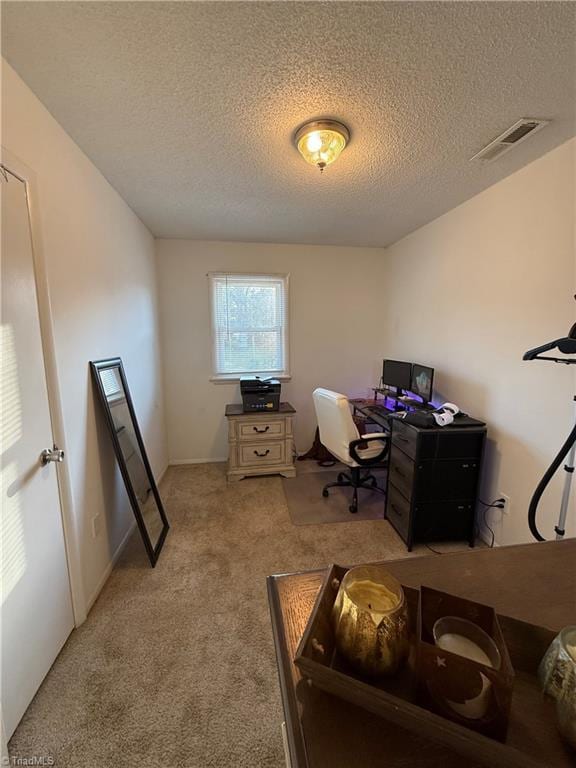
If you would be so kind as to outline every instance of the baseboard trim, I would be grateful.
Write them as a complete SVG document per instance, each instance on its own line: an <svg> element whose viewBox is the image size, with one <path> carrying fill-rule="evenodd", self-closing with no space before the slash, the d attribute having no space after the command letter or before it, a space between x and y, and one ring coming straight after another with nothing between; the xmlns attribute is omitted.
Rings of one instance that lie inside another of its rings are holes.
<svg viewBox="0 0 576 768"><path fill-rule="evenodd" d="M86 611L88 613L96 601L111 573L115 564L119 558L129 539L136 527L136 520L133 519L128 529L106 567L100 580L96 588L87 600Z"/></svg>
<svg viewBox="0 0 576 768"><path fill-rule="evenodd" d="M159 486L161 482L162 482L167 471L170 465L171 464L167 463L159 474L157 479L156 482L157 486Z"/></svg>
<svg viewBox="0 0 576 768"><path fill-rule="evenodd" d="M136 527L136 521L134 517L128 529L106 567L96 588L88 599L86 605L86 615L94 604L103 588L129 539ZM160 472L155 480L159 487L170 465L168 462Z"/></svg>
<svg viewBox="0 0 576 768"><path fill-rule="evenodd" d="M216 457L214 458L188 459L172 459L168 462L170 466L175 466L195 464L216 463L223 463L228 461L228 457Z"/></svg>

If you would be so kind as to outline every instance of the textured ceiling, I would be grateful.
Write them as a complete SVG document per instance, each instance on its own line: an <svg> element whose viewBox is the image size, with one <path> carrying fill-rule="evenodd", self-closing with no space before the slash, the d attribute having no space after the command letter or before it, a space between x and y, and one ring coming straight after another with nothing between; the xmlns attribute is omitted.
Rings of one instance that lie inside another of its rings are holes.
<svg viewBox="0 0 576 768"><path fill-rule="evenodd" d="M19 2L3 2L3 54L156 236L229 240L369 245L388 245L576 134L576 4L568 2L213 2ZM292 133L304 120L331 115L347 123L353 135L348 149L323 175L304 163L291 144ZM475 152L522 116L551 118L552 124L491 165L468 161Z"/></svg>

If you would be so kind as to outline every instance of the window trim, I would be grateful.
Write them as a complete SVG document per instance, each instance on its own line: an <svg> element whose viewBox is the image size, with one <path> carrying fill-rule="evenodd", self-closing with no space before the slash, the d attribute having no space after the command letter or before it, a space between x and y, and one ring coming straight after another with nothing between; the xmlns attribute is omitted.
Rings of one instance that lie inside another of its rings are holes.
<svg viewBox="0 0 576 768"><path fill-rule="evenodd" d="M287 381L291 379L290 367L291 363L290 350L290 273L279 273L259 271L226 271L220 270L207 273L208 282L209 304L211 376L209 380L214 383L238 383L242 376L257 375L263 377L272 377L282 381ZM215 278L231 276L252 277L280 278L284 282L285 292L285 323L284 327L285 367L283 371L254 371L227 373L217 373L216 366L215 315L213 281Z"/></svg>

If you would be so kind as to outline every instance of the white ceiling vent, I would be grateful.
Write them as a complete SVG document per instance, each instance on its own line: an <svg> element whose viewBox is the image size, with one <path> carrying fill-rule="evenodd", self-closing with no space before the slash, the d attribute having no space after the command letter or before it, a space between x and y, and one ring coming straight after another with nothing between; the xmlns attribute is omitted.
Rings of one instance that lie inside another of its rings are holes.
<svg viewBox="0 0 576 768"><path fill-rule="evenodd" d="M546 125L550 121L531 118L523 118L519 120L472 157L471 160L481 160L487 162L492 161L534 134Z"/></svg>

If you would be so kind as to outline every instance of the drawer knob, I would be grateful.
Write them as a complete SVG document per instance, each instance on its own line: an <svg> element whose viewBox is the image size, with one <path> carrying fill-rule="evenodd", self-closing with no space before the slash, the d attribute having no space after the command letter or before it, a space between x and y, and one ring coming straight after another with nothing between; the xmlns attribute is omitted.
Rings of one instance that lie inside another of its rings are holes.
<svg viewBox="0 0 576 768"><path fill-rule="evenodd" d="M261 453L256 450L254 450L254 454L258 457L263 458L261 457L266 457L270 452L270 450L268 448L267 450L262 453Z"/></svg>
<svg viewBox="0 0 576 768"><path fill-rule="evenodd" d="M255 432L260 434L265 433L269 430L269 425L266 425L263 429L259 429L257 426L253 426L253 429Z"/></svg>

